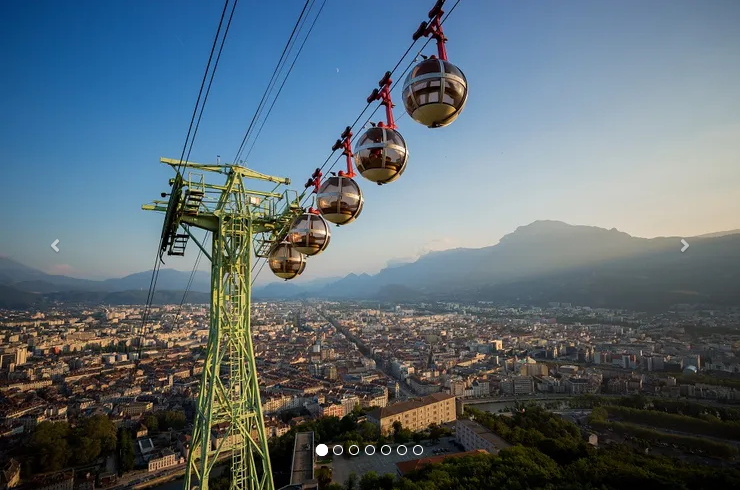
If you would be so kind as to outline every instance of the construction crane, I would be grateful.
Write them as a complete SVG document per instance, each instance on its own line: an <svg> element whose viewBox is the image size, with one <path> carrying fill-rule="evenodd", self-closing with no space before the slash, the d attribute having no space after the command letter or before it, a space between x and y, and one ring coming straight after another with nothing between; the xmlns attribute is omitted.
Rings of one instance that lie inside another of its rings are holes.
<svg viewBox="0 0 740 490"><path fill-rule="evenodd" d="M264 427L250 322L251 273L254 257L266 257L302 211L300 197L295 191L279 189L290 184L289 179L262 174L238 165L204 164L161 158L161 162L170 166L176 171L168 201L160 200L141 207L145 210L165 213L161 254L184 255L187 244L191 239L211 262L211 300L209 333L185 478L185 489L196 486L201 490L207 490L209 474L222 453L231 452L232 489L273 490L274 486L268 451L268 439ZM272 192L262 192L248 189L248 180L268 181L277 184ZM212 235L210 250L193 235L192 228L208 230ZM225 175L225 184L208 183L204 177L215 174ZM214 448L211 444L211 431L217 426L224 432Z"/></svg>

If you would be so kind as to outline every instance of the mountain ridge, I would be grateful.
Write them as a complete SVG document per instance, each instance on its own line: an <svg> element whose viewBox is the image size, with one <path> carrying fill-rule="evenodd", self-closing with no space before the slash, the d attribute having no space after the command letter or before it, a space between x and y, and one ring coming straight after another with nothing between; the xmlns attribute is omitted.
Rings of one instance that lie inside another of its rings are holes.
<svg viewBox="0 0 740 490"><path fill-rule="evenodd" d="M412 297L414 291L416 299L466 299L547 302L551 301L576 302L604 305L635 306L666 305L684 301L732 304L732 295L740 296L740 233L719 232L710 237L685 237L696 244L688 253L681 253L681 237L640 238L618 230L541 220L525 225L506 235L495 245L479 248L459 248L427 254L411 263L388 267L360 281L354 273L318 291L303 291L302 296L369 299L388 299L388 289L404 290L397 299ZM629 292L639 290L646 299ZM713 283L722 283L722 288L713 287ZM671 287L670 281L676 281L676 287ZM734 282L726 280L727 273Z"/></svg>
<svg viewBox="0 0 740 490"><path fill-rule="evenodd" d="M376 274L352 273L336 278L320 278L305 282L275 282L253 289L254 299L280 299L314 297L344 299L418 299L458 297L514 301L521 298L540 301L569 301L567 295L600 304L628 297L634 302L638 298L620 291L626 288L641 289L641 281L654 285L656 297L681 299L681 294L668 292L667 277L680 282L684 291L691 291L692 282L686 282L689 272L698 278L694 298L726 303L722 292L712 286L713 279L722 283L722 274L729 273L733 279L740 277L740 229L685 238L694 245L683 255L679 237L640 238L618 230L584 225L574 225L552 220L540 220L518 227L493 245L477 248L457 248L427 253L412 262L391 264ZM122 277L97 281L47 274L5 257L0 257L0 296L16 296L18 304L25 304L32 298L82 298L86 292L92 298L104 299L105 293L147 291L152 271L139 272ZM160 269L156 290L170 291L183 290L191 273L172 269ZM207 293L210 287L209 272L197 271L191 289L192 293ZM641 272L649 271L648 279L639 279ZM634 269L633 264L640 264L644 271ZM729 291L735 291L733 284L728 284Z"/></svg>

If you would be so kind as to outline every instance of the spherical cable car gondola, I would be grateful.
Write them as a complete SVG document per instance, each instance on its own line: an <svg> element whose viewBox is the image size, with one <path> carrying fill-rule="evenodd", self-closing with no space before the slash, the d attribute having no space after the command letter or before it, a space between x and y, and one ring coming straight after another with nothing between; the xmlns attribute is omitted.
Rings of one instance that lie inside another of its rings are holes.
<svg viewBox="0 0 740 490"><path fill-rule="evenodd" d="M448 61L445 45L446 39L443 33L440 20L443 13L441 6L444 1L438 1L434 8L429 13L430 22L423 22L413 36L415 40L423 36L431 36L437 41L438 53L437 57L432 56L416 65L406 78L403 88L403 99L405 108L410 117L427 127L434 128L447 126L459 116L465 105L468 95L468 87L466 77L460 69Z"/></svg>
<svg viewBox="0 0 740 490"><path fill-rule="evenodd" d="M288 235L288 240L298 252L307 256L313 256L318 254L325 250L329 244L331 236L330 228L326 219L320 215L318 211L311 208L308 212L298 216L294 222Z"/></svg>
<svg viewBox="0 0 740 490"><path fill-rule="evenodd" d="M344 225L353 222L361 213L364 202L362 192L358 184L351 178L344 175L331 176L323 182L317 194L316 203L319 210L324 218L329 221L338 225Z"/></svg>
<svg viewBox="0 0 740 490"><path fill-rule="evenodd" d="M317 169L307 183L306 187L314 186L314 193L316 193L316 206L321 215L328 221L338 225L348 224L355 220L361 213L364 201L361 189L353 179L355 175L352 166L353 155L351 148L351 139L352 135L351 128L347 127L332 148L333 152L343 147L343 154L346 160L347 172L340 171L327 179L322 183L321 179L322 175L321 169Z"/></svg>
<svg viewBox="0 0 740 490"><path fill-rule="evenodd" d="M298 251L289 241L284 241L275 245L270 252L268 260L270 269L276 276L286 280L292 279L298 276L304 271L306 263L305 256Z"/></svg>
<svg viewBox="0 0 740 490"><path fill-rule="evenodd" d="M408 160L408 152L405 140L397 130L392 111L393 106L390 95L391 73L387 72L379 83L381 90L375 89L368 98L368 103L380 99L386 109L387 123L381 122L366 131L360 138L354 154L356 167L362 176L380 185L391 182L399 178L404 171Z"/></svg>

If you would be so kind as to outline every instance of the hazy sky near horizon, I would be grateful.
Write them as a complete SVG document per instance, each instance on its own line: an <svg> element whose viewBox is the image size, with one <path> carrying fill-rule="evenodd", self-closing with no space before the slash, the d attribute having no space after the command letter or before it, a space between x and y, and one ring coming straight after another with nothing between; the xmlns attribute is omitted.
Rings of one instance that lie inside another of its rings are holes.
<svg viewBox="0 0 740 490"><path fill-rule="evenodd" d="M637 236L689 236L740 227L740 3L735 0L514 1L462 0L445 25L449 58L467 74L470 90L468 105L460 118L447 128L428 130L404 116L398 124L411 152L408 168L400 180L381 188L358 177L367 201L361 218L351 225L333 230L331 246L321 255L310 260L302 280L358 272L375 272L391 261L407 261L429 250L492 245L517 227L542 218L618 229ZM159 156L179 157L223 3L195 1L9 1L0 2L0 39L3 55L0 160L4 182L0 198L0 253L48 272L94 278L119 276L151 268L163 217L140 209L166 189L172 171L159 163ZM370 11L367 3L329 0L249 158L249 166L262 172L290 177L298 189L327 156L336 137L363 110L365 98L409 46L412 34L434 0L394 1L389 16ZM297 0L255 2L240 1L190 160L201 162L231 161L304 2ZM185 258L169 258L166 267L190 270L197 251L193 245ZM397 118L404 112L398 91L394 92ZM60 240L58 255L49 248L54 238ZM273 279L266 266L259 282Z"/></svg>

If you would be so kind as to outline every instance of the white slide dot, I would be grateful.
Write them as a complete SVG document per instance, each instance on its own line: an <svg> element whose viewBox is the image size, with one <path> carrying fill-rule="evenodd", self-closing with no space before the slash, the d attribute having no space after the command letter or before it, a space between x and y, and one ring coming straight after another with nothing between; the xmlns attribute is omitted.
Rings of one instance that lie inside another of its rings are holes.
<svg viewBox="0 0 740 490"><path fill-rule="evenodd" d="M327 455L329 450L327 445L325 444L320 444L316 446L316 453L319 457L323 457Z"/></svg>

